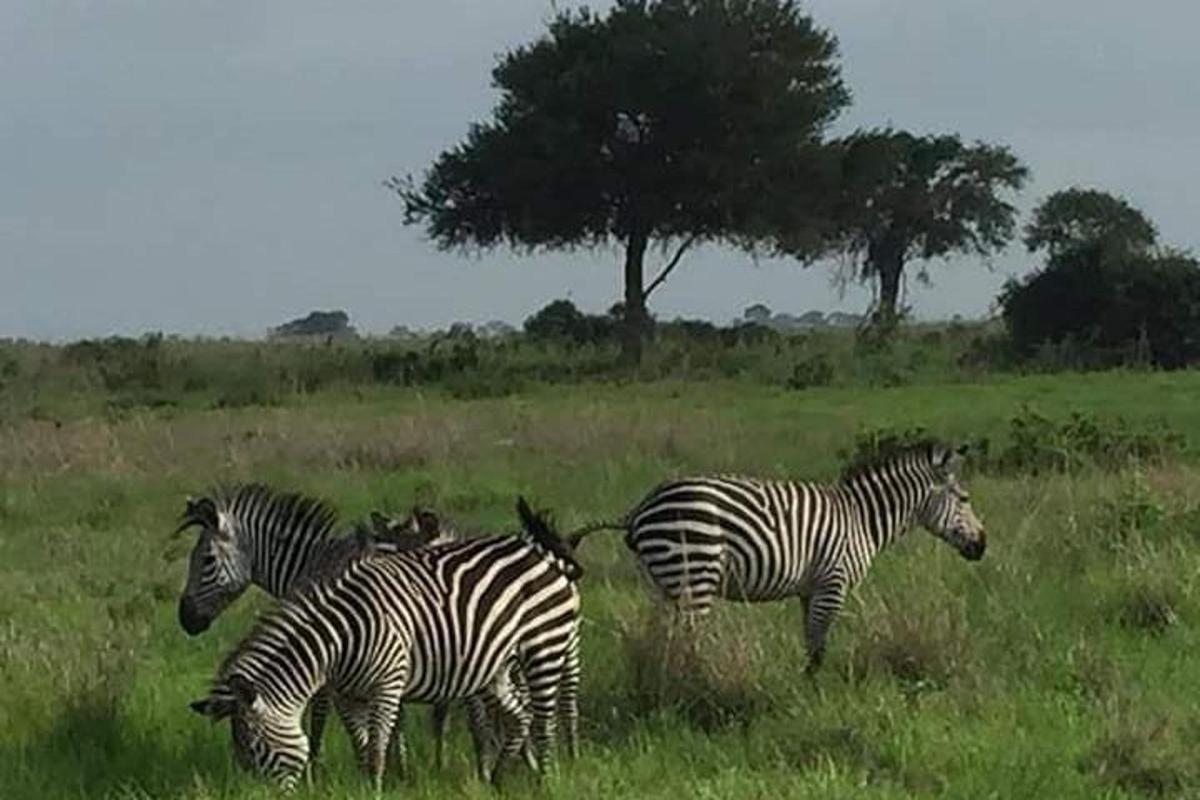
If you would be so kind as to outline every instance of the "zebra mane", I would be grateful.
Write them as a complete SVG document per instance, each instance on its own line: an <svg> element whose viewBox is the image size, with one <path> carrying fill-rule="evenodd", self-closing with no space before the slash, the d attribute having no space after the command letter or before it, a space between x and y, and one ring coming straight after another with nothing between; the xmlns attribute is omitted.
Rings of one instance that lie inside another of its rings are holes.
<svg viewBox="0 0 1200 800"><path fill-rule="evenodd" d="M851 482L863 476L875 473L882 467L898 463L919 461L936 467L943 463L945 459L953 450L948 444L933 438L924 438L920 440L891 445L883 442L876 452L858 457L845 467L840 477L841 482L846 483Z"/></svg>
<svg viewBox="0 0 1200 800"><path fill-rule="evenodd" d="M289 536L298 538L328 540L338 521L337 512L323 500L298 493L278 491L258 482L227 487L217 487L207 496L188 501L181 528L196 525L216 529L219 524L219 515L223 512L242 518L253 516L266 516L276 521L280 530L287 531Z"/></svg>
<svg viewBox="0 0 1200 800"><path fill-rule="evenodd" d="M523 530L535 544L555 558L564 569L564 576L571 582L579 581L584 572L582 566L576 559L572 550L557 532L549 513L545 511L533 511L528 505L523 497L518 497L517 508Z"/></svg>

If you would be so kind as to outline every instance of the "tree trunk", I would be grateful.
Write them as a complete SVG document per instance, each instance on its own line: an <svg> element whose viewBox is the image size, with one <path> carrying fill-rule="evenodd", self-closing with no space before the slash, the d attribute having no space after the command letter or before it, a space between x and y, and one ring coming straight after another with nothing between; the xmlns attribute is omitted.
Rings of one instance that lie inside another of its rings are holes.
<svg viewBox="0 0 1200 800"><path fill-rule="evenodd" d="M904 266L903 249L888 241L871 247L869 257L872 272L878 276L880 283L879 303L871 325L882 331L888 331L898 323L898 308L901 278Z"/></svg>
<svg viewBox="0 0 1200 800"><path fill-rule="evenodd" d="M631 233L626 244L624 276L624 312L621 335L622 348L621 353L622 362L627 366L636 367L641 363L646 322L645 296L643 281L644 256L647 246L647 237L644 233Z"/></svg>

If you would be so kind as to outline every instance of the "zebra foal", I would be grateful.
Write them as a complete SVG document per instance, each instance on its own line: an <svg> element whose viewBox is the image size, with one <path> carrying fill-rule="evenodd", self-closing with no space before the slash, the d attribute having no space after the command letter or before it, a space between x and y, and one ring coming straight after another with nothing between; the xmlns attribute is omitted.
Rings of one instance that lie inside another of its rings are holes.
<svg viewBox="0 0 1200 800"><path fill-rule="evenodd" d="M819 668L825 652L827 631L843 607L848 591L862 579L876 555L916 523L957 548L968 561L981 559L986 549L986 533L958 477L966 448L955 449L929 441L847 469L836 483L762 480L732 476L693 477L669 481L653 489L622 521L596 523L582 528L569 538L574 546L591 532L604 529L625 529L625 542L654 586L689 620L708 614L715 598L759 603L799 595L805 607L805 632L810 674Z"/></svg>
<svg viewBox="0 0 1200 800"><path fill-rule="evenodd" d="M353 560L337 575L316 581L286 598L260 622L224 662L208 697L191 705L195 711L215 719L230 718L235 755L242 765L292 789L308 762L309 744L300 724L304 707L323 686L330 685L360 760L380 791L387 745L402 702L435 702L492 692L505 718L503 744L493 775L522 748L530 723L511 687L508 667L515 659L525 677L533 714L533 744L539 763L545 766L554 732L556 694L566 658L566 648L579 617L578 566L541 542L543 531L527 531L527 536L487 538ZM521 501L522 519L536 518Z"/></svg>

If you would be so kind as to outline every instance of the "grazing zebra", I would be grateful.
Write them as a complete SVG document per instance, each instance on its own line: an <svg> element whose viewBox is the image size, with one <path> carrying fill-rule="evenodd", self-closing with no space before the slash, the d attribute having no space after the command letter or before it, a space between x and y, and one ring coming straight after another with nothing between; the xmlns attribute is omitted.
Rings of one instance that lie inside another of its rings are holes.
<svg viewBox="0 0 1200 800"><path fill-rule="evenodd" d="M969 561L982 558L986 545L984 526L973 510L958 476L964 453L930 441L847 469L839 481L832 484L725 476L687 478L669 481L652 490L622 521L586 525L569 538L573 547L594 530L625 529L625 542L657 589L689 620L707 614L715 597L758 603L798 595L804 602L809 674L818 669L824 656L826 633L843 606L848 591L863 577L876 553L917 523L952 545Z"/></svg>
<svg viewBox="0 0 1200 800"><path fill-rule="evenodd" d="M391 552L423 546L432 540L420 526L429 524L429 511L415 510L413 516L401 522L373 513L371 529L359 525L351 535L337 536L337 513L319 500L294 493L281 493L259 484L248 484L188 502L178 531L194 526L201 530L189 558L188 575L178 608L180 625L190 636L205 632L215 618L253 583L279 599L311 582L340 574L353 559L365 557L375 551ZM325 693L317 693L310 710L312 761L319 755L330 704ZM487 721L477 714L470 714L473 740L477 742L477 769L483 770L480 744L488 733L473 726ZM401 736L394 739L402 772L406 755ZM442 736L437 730L439 762Z"/></svg>
<svg viewBox="0 0 1200 800"><path fill-rule="evenodd" d="M377 792L381 790L386 748L402 702L433 702L470 697L490 689L504 715L503 744L492 778L530 735L530 719L515 698L508 678L510 661L516 660L525 678L532 710L533 742L539 764L545 767L554 733L556 696L570 638L578 620L579 596L575 584L581 573L551 528L520 499L518 505L527 535L492 537L351 560L340 574L314 582L283 599L277 608L266 614L223 664L208 698L192 703L192 709L214 719L231 718L235 755L242 765L292 789L308 762L309 744L300 724L304 707L323 686L330 685L361 763L371 775Z"/></svg>

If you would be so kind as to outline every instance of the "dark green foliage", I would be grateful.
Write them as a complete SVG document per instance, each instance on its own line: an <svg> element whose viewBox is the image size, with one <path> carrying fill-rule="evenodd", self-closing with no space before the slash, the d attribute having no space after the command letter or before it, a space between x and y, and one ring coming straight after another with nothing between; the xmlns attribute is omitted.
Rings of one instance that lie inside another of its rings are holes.
<svg viewBox="0 0 1200 800"><path fill-rule="evenodd" d="M1117 470L1147 462L1160 462L1178 455L1184 447L1183 437L1162 423L1136 428L1122 418L1102 419L1092 414L1073 412L1064 420L1054 420L1024 405L1010 420L1008 446L991 461L990 466L994 470L1038 474L1048 472L1070 472L1089 467L1111 470Z"/></svg>
<svg viewBox="0 0 1200 800"><path fill-rule="evenodd" d="M1045 250L1052 259L1083 247L1099 249L1116 254L1143 253L1155 244L1157 233L1152 223L1139 211L1122 198L1102 191L1073 187L1050 195L1035 209L1032 221L1026 225L1024 242L1030 252Z"/></svg>
<svg viewBox="0 0 1200 800"><path fill-rule="evenodd" d="M1027 226L1025 242L1031 252L1046 251L1047 261L1043 268L1018 281L1008 281L999 299L1015 353L1028 361L1049 361L1051 366L1091 368L1115 365L1151 365L1176 369L1200 359L1200 262L1185 253L1156 247L1156 232L1151 222L1123 199L1098 191L1072 188L1050 195L1035 211L1033 221Z"/></svg>
<svg viewBox="0 0 1200 800"><path fill-rule="evenodd" d="M596 344L611 340L614 334L617 320L611 315L603 316L583 314L570 300L561 299L553 301L528 318L523 327L527 336L536 341L555 341L579 344Z"/></svg>
<svg viewBox="0 0 1200 800"><path fill-rule="evenodd" d="M813 174L820 167L819 136L850 98L840 79L834 37L817 28L794 0L620 0L604 15L584 9L556 13L543 38L503 55L492 76L501 98L489 121L471 126L464 142L440 155L419 183L411 177L387 182L404 200L406 222L423 225L431 239L441 248L488 248L503 244L522 249L593 247L616 243L625 249L623 351L629 360L640 361L646 298L687 249L702 241L752 242L766 235L767 219L782 203L797 208L817 202ZM654 243L679 245L661 278L647 284L642 270L646 250Z"/></svg>
<svg viewBox="0 0 1200 800"><path fill-rule="evenodd" d="M1114 254L1098 245L1073 249L1052 259L1044 269L1007 284L999 300L1014 348L1022 357L1033 358L1044 345L1074 346L1079 368L1125 364L1151 364L1166 368L1179 368L1200 359L1200 262L1179 252L1150 255Z"/></svg>
<svg viewBox="0 0 1200 800"><path fill-rule="evenodd" d="M793 368L792 373L786 384L788 388L800 390L825 386L830 384L834 377L834 366L826 353L816 353L797 362Z"/></svg>
<svg viewBox="0 0 1200 800"><path fill-rule="evenodd" d="M880 296L874 322L885 329L893 327L898 317L901 280L907 262L915 259L925 261L957 253L987 256L1004 248L1015 232L1015 207L1003 198L1004 192L1020 190L1029 172L1006 147L982 143L964 144L958 135L918 136L907 132L887 129L857 132L833 145L841 169L826 234L832 248L854 260L857 280L879 280ZM785 232L778 242L784 252L797 250ZM928 280L923 270L918 277Z"/></svg>
<svg viewBox="0 0 1200 800"><path fill-rule="evenodd" d="M162 357L162 333L154 333L139 339L116 337L83 340L66 346L60 355L65 363L85 369L94 374L107 390L155 389L161 387Z"/></svg>
<svg viewBox="0 0 1200 800"><path fill-rule="evenodd" d="M349 317L343 310L334 311L313 311L301 318L294 319L277 327L272 330L272 335L280 337L295 336L354 336L354 330L349 324Z"/></svg>

